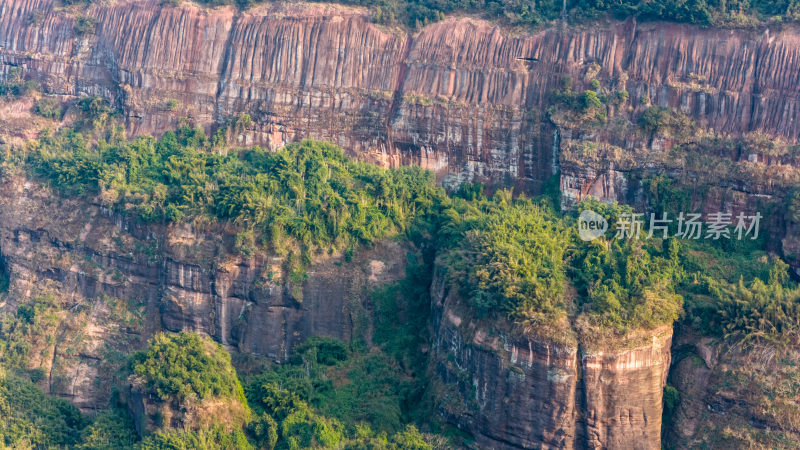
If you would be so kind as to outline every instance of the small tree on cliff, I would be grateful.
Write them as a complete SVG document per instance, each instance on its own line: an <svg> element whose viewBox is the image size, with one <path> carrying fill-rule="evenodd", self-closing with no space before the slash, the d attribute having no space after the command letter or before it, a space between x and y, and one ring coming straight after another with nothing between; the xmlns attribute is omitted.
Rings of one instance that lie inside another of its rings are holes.
<svg viewBox="0 0 800 450"><path fill-rule="evenodd" d="M218 344L208 338L202 337L195 333L182 332L174 334L159 333L151 340L147 349L134 353L131 358L134 377L146 387L148 391L163 400L177 399L182 400L195 396L201 400L212 397L233 397L245 401L243 390L231 362L230 355Z"/></svg>
<svg viewBox="0 0 800 450"><path fill-rule="evenodd" d="M132 355L130 359L131 381L132 391L144 394L140 396L132 395L131 401L145 403L144 411L156 409L157 413L135 419L145 421L144 427L149 431L157 431L161 428L168 429L177 424L179 429L202 430L218 423L230 432L242 432L242 428L251 416L242 386L231 363L231 357L223 347L206 337L202 337L195 333L158 333L150 342L147 348Z"/></svg>

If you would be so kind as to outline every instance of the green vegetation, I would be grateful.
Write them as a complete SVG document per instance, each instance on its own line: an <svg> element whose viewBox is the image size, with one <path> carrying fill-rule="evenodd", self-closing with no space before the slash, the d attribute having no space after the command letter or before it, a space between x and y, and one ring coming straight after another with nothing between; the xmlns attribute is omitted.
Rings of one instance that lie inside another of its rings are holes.
<svg viewBox="0 0 800 450"><path fill-rule="evenodd" d="M406 277L398 283L386 286L376 291L373 295L375 313L373 342L381 347L384 352L395 360L405 373L412 376L404 382L402 406L403 414L420 420L420 415L425 413L426 405L421 404L425 388L424 374L428 364L427 355L420 350L429 343L428 324L430 317L430 290L433 274L433 259L435 255L435 248L431 245L421 246L426 249L422 254L408 254L409 260L406 267ZM356 346L360 348L360 343L356 341Z"/></svg>
<svg viewBox="0 0 800 450"><path fill-rule="evenodd" d="M101 412L93 418L92 422L83 429L80 434L80 443L75 447L84 450L92 450L128 448L132 447L138 439L133 423L126 410L112 409Z"/></svg>
<svg viewBox="0 0 800 450"><path fill-rule="evenodd" d="M28 95L39 89L39 84L31 80L25 81L22 75L22 71L20 67L10 67L3 80L0 84L0 98L5 97L20 97Z"/></svg>
<svg viewBox="0 0 800 450"><path fill-rule="evenodd" d="M0 437L3 447L19 448L30 447L69 447L78 442L79 432L83 424L83 419L77 408L65 401L47 396L37 387L29 381L5 370L0 370Z"/></svg>
<svg viewBox="0 0 800 450"><path fill-rule="evenodd" d="M85 449L137 448L142 450L188 448L229 449L276 448L349 448L432 449L427 440L408 420L404 413L404 399L411 381L390 357L380 352L353 352L344 344L333 339L313 338L298 347L291 361L250 378L247 384L247 397L255 412L243 427L226 428L223 424L182 428L163 427L148 434L140 441L127 411L116 409L105 410L90 420L69 403L46 395L26 378L0 370L0 435L5 446L42 448L56 446ZM210 396L243 395L241 385L229 361L229 355L218 345L193 333L158 334L146 349L131 356L130 363L134 376L143 379L154 395L169 403L187 398L206 399Z"/></svg>
<svg viewBox="0 0 800 450"><path fill-rule="evenodd" d="M378 348L352 350L347 344L328 338L312 338L293 349L293 356L287 362L249 378L243 391L230 362L230 356L218 345L193 333L158 334L145 349L130 356L130 367L134 382L146 386L152 395L170 404L195 399L221 398L245 395L241 400L253 409L243 428L223 429L221 425L187 429L164 428L146 436L136 447L142 449L193 448L347 448L430 449L429 438L424 436L411 424L411 413L421 394L419 376ZM80 433L86 448L103 448L103 443L132 439L131 423L113 411L101 415ZM383 341L392 342L398 331L384 333Z"/></svg>
<svg viewBox="0 0 800 450"><path fill-rule="evenodd" d="M176 132L167 132L160 140L144 137L128 142L121 140L91 144L86 134L72 129L44 137L31 149L29 161L35 172L66 193L97 193L108 205L134 214L146 222L187 220L201 216L234 223L245 233L237 239L237 246L246 254L252 253L257 242L271 247L275 252L308 262L315 252L352 251L356 245L404 231L416 215L427 210L439 193L431 174L414 167L388 170L346 158L340 149L330 144L306 141L272 152L257 147L229 154L209 141L201 130L183 126ZM96 117L95 122L104 120L110 114L103 104L91 99L80 104L88 118Z"/></svg>
<svg viewBox="0 0 800 450"><path fill-rule="evenodd" d="M410 379L392 360L382 353L350 352L342 342L324 338L313 338L297 348L292 358L286 363L249 380L246 389L248 400L257 418L248 428L260 447L285 448L331 447L360 448L376 446L383 448L407 448L430 449L423 437L403 416L403 398L409 391Z"/></svg>
<svg viewBox="0 0 800 450"><path fill-rule="evenodd" d="M680 403L680 392L674 387L668 384L663 387L663 395L662 399L663 405L663 411L662 436L666 434L666 431L671 429L675 414Z"/></svg>
<svg viewBox="0 0 800 450"><path fill-rule="evenodd" d="M209 338L202 338L194 333L183 332L175 334L157 334L151 341L147 349L134 353L131 357L131 369L135 377L140 380L150 393L163 400L185 400L190 397L195 397L201 400L212 397L233 397L244 400L243 391L231 363L230 354Z"/></svg>
<svg viewBox="0 0 800 450"><path fill-rule="evenodd" d="M173 98L168 100L164 103L164 108L167 110L172 111L176 109L179 105L179 104L178 100Z"/></svg>
<svg viewBox="0 0 800 450"><path fill-rule="evenodd" d="M302 282L305 268L316 254L342 252L349 257L358 245L368 244L379 238L403 233L408 237L427 236L421 246L440 250L453 280L462 287L462 295L481 317L499 314L527 324L554 324L565 319L581 317L593 327L619 332L671 323L680 316L682 296L697 291L702 283L690 284L703 269L695 249L685 249L677 241L600 239L586 244L575 238L574 216L559 217L550 203L555 194L535 201L513 198L503 190L490 199L483 197L480 186L465 186L450 199L435 187L431 174L416 168L386 170L348 159L333 145L306 141L273 153L257 148L230 152L219 139L208 139L202 131L185 125L157 140L144 137L125 142L112 129L113 110L98 99L88 98L78 104L85 117L76 128L44 136L29 148L28 168L67 194L97 194L107 205L132 213L144 221L185 221L203 218L234 225L238 230L232 245L241 255L252 256L261 249L287 256L285 268L293 282ZM573 93L571 80L565 79L556 95L568 107L597 118L611 103L628 101L625 92L605 92L596 81L591 92ZM693 199L663 175L643 180L655 213L689 210ZM652 105L641 115L640 124L645 133L685 134L693 126L683 114ZM379 295L378 307L396 323L409 319L394 309L400 286L393 286ZM398 350L410 343L393 335L380 342L407 367L414 367L413 357ZM580 207L599 211L614 223L616 215L629 210L590 202ZM406 285L406 303L424 308L427 294ZM728 255L750 251L730 241L713 251ZM234 129L245 129L253 119L243 115L230 122ZM422 268L431 266L436 250L424 251ZM708 287L702 297L734 288ZM725 277L747 266L729 267L719 275ZM765 286L746 284L748 290L764 291ZM786 286L787 297L792 297L792 287ZM431 281L420 278L423 287Z"/></svg>
<svg viewBox="0 0 800 450"><path fill-rule="evenodd" d="M642 327L649 328L671 323L679 317L683 299L675 293L675 283L683 275L676 260L674 243L646 242L641 240L602 238L587 243L577 239L573 217L560 218L546 204L524 199L511 200L510 192L500 191L492 199L475 202L454 202L454 208L445 211L444 232L450 234L450 242L458 242L445 257L449 275L456 285L462 286L462 295L481 314L502 312L510 318L526 324L555 325L570 315L577 314L599 330L608 329L622 333ZM578 211L591 209L606 217L613 224L620 213L630 213L630 208L590 200L579 205ZM569 299L566 294L568 284L577 292L577 298ZM568 306L568 300L572 300L575 308Z"/></svg>
<svg viewBox="0 0 800 450"><path fill-rule="evenodd" d="M642 229L642 239L613 239L618 215L633 212L629 207L603 204L590 199L578 206L576 213L588 208L607 218L611 226L605 237L586 243L575 238L573 216L560 217L546 206L545 200L511 199L510 194L501 191L489 200L468 189L459 192L442 214L440 245L444 251L444 264L456 286L461 286L461 294L480 315L502 314L522 323L554 324L568 316L572 322L584 320L598 330L612 330L618 333L672 323L681 317L684 303L687 309L686 320L705 332L712 331L735 341L771 343L781 346L797 343L800 287L789 278L786 265L767 256L764 238L753 241L724 240L705 242L670 239L646 239L647 229ZM674 214L678 211L691 211L691 195L666 177L659 176L643 180L654 213ZM565 295L567 285L571 285L578 296L572 300Z"/></svg>
<svg viewBox="0 0 800 450"><path fill-rule="evenodd" d="M53 98L42 97L35 102L33 111L38 115L46 118L55 119L59 119L62 117L63 111L59 101Z"/></svg>
<svg viewBox="0 0 800 450"><path fill-rule="evenodd" d="M786 205L786 212L787 210L786 218L790 221L796 223L800 223L800 188L795 187L787 196Z"/></svg>
<svg viewBox="0 0 800 450"><path fill-rule="evenodd" d="M659 175L642 180L642 184L646 192L652 212L656 214L658 217L662 217L664 213L673 214L676 212L685 212L692 211L691 196L689 191L677 186L674 180L664 175ZM670 235L674 235L674 229L670 231Z"/></svg>
<svg viewBox="0 0 800 450"><path fill-rule="evenodd" d="M0 261L0 294L3 294L9 291L10 285L10 276L4 262Z"/></svg>
<svg viewBox="0 0 800 450"><path fill-rule="evenodd" d="M125 448L154 449L185 449L196 448L219 449L243 449L254 448L248 441L242 430L226 431L220 425L196 431L172 430L160 431L148 436L141 443L126 410L112 409L104 411L92 418L83 417L76 407L66 401L46 395L28 379L0 368L0 445L4 448L74 448L88 450L108 450Z"/></svg>
<svg viewBox="0 0 800 450"><path fill-rule="evenodd" d="M570 236L565 225L545 209L527 200L512 201L510 191L500 191L493 199L475 203L455 202L452 208L444 211L446 219L442 229L460 244L446 256L446 267L465 289L463 294L482 315L498 310L515 318L524 317L539 322L559 319L564 314L565 269L564 252Z"/></svg>
<svg viewBox="0 0 800 450"><path fill-rule="evenodd" d="M146 349L129 358L130 380L162 406L174 409L153 415L153 423L165 426L137 444L142 448L231 448L264 447L431 448L411 422L429 417L431 404L420 401L425 391L425 356L418 349L426 340L422 330L429 314L429 288L438 210L446 196L436 187L431 173L415 168L388 170L350 160L332 145L307 141L274 153L257 148L231 152L220 139L207 139L202 131L185 126L156 140L146 137L127 142L114 123L116 112L98 98L85 98L77 104L80 116L74 128L46 134L27 148L26 168L67 195L97 195L107 204L147 222L211 220L238 230L232 246L244 255L263 250L288 255L290 276L317 252L343 252L348 259L358 245L370 243L379 238L403 233L424 250L410 254L409 279L375 292L374 307L387 314L381 321L387 326L374 334L374 348L367 348L363 336L355 336L351 344L316 338L296 349L296 358L249 381L248 394L255 415L248 410L244 428L198 425L182 431L166 425L191 417L179 412L202 408L204 400L234 398L248 405L229 356L221 347L192 333L158 334ZM21 307L17 314L6 318L1 331L7 339L3 354L7 365L24 368L26 358L58 323L58 308L53 299L42 298ZM135 437L125 416L109 411L81 430L75 444L90 448L127 446ZM229 125L236 130L248 127L250 118L242 115ZM396 319L414 316L405 323Z"/></svg>
<svg viewBox="0 0 800 450"><path fill-rule="evenodd" d="M621 332L640 327L651 329L659 325L674 323L681 313L683 298L675 292L676 262L661 256L659 250L640 241L633 241L629 244L617 239L610 242L595 241L577 250L574 256L575 264L570 270L575 284L585 300L584 309L592 324L605 328L612 328Z"/></svg>
<svg viewBox="0 0 800 450"><path fill-rule="evenodd" d="M0 382L0 407L10 419L0 420L6 445L59 445L83 448L269 448L430 448L441 430L435 421L424 435L413 425L431 421L433 396L426 381L427 355L420 350L429 342L430 289L436 257L466 304L481 320L510 319L530 332L565 331L620 336L639 329L650 329L684 319L688 325L736 342L797 345L800 289L788 276L786 265L768 258L763 240L745 243L703 243L656 239L614 240L616 218L632 212L630 207L587 200L573 213L560 214L557 179L549 181L543 198L530 199L501 190L486 198L481 185L464 185L450 197L434 185L433 175L418 168L383 169L350 160L334 145L305 141L273 153L259 148L233 150L224 145L223 133L209 140L202 131L185 125L159 139L145 137L127 141L114 123L115 111L99 99L89 97L76 105L83 115L74 128L45 134L27 147L26 168L66 195L96 195L107 205L149 222L211 221L233 230L229 244L242 255L254 256L259 252L285 254L291 282L302 282L303 269L315 255L341 253L348 259L358 247L389 236L403 236L411 248L405 280L374 291L369 308L375 316L369 339L358 332L349 343L316 337L293 349L290 360L240 382L229 355L220 345L192 333L158 334L146 349L129 357L130 380L163 405L195 406L205 400L233 399L243 405L242 421L175 428L166 420L161 429L139 440L125 411L108 410L90 420L41 393L23 374L38 382L46 375L40 371L25 371L27 362L55 335L60 306L53 297L37 297L3 318L0 330L0 362L11 371L2 381L25 393L20 399L5 399ZM579 95L566 83L558 95L573 111L601 120L606 109L629 100L626 92L605 92L598 83ZM691 210L693 196L663 175L642 180L652 209L658 213ZM685 133L690 125L681 114L652 106L642 114L641 129L650 133ZM605 237L586 243L577 238L575 219L582 209L596 210L613 225ZM800 194L788 196L787 220L799 221ZM665 411L672 415L679 401L677 390L665 388ZM253 124L244 114L229 123L240 131Z"/></svg>
<svg viewBox="0 0 800 450"><path fill-rule="evenodd" d="M735 341L747 344L758 343L770 343L780 348L800 343L800 286L789 279L788 266L780 260L775 260L769 265L765 256L744 263L736 260L747 259L747 255L705 254L700 250L693 250L695 255L700 254L707 258L712 258L726 265L740 268L731 272L740 276L736 281L710 275L696 275L685 283L690 314L686 319L695 327ZM756 270L748 269L752 265Z"/></svg>
<svg viewBox="0 0 800 450"><path fill-rule="evenodd" d="M777 260L767 282L757 279L747 286L741 281L735 286L721 286L718 290L710 287L715 297L721 304L719 312L726 337L732 336L746 341L753 340L765 341L783 345L794 345L798 343L800 330L800 287L788 283L788 266Z"/></svg>
<svg viewBox="0 0 800 450"><path fill-rule="evenodd" d="M516 0L465 0L453 1L431 0L407 0L400 2L385 0L344 0L340 3L369 7L372 12L374 22L385 24L402 24L412 28L417 28L442 19L447 14L463 12L483 15L488 18L500 20L513 25L531 26L549 22L565 17L574 22L579 22L610 15L620 19L635 16L643 20L665 20L703 25L734 26L749 26L769 20L776 21L800 21L800 4L794 0L650 0L619 0L613 1L591 0L569 0L565 2L553 0L541 0L537 2L524 2ZM247 9L255 0L204 0L200 2L210 6L233 4ZM169 4L176 4L179 0L169 0Z"/></svg>
<svg viewBox="0 0 800 450"><path fill-rule="evenodd" d="M639 122L640 127L645 131L651 134L660 133L668 133L672 136L679 137L686 136L693 126L691 120L684 114L669 108L658 106L649 106L640 117Z"/></svg>
<svg viewBox="0 0 800 450"><path fill-rule="evenodd" d="M579 92L573 91L573 79L567 76L561 79L560 87L551 92L551 97L553 104L548 111L552 118L558 107L566 107L571 120L591 121L597 124L602 124L606 122L608 115L608 107L613 106L619 106L624 104L630 99L627 91L608 90L602 87L597 79L593 79L591 83L592 89Z"/></svg>
<svg viewBox="0 0 800 450"><path fill-rule="evenodd" d="M45 343L53 339L55 330L58 323L57 307L55 298L51 296L40 296L32 299L26 303L18 305L16 314L5 314L0 325L0 362L5 367L21 369L27 369L28 361L33 357L32 352L41 350Z"/></svg>
<svg viewBox="0 0 800 450"><path fill-rule="evenodd" d="M725 239L708 241L683 240L680 246L675 240L665 242L667 251L675 269L676 289L685 299L686 312L684 321L701 332L715 334L730 341L744 344L767 343L780 349L797 344L800 331L800 286L789 277L788 265L766 252L765 232L756 240ZM678 211L692 211L692 196L687 188L677 186L674 181L664 176L656 176L642 181L653 210L659 215L665 212L674 217ZM792 220L794 193L789 193L785 213L788 220Z"/></svg>
<svg viewBox="0 0 800 450"><path fill-rule="evenodd" d="M606 237L614 236L610 239L602 238L589 242L579 242L571 252L570 275L574 285L584 300L583 309L592 324L605 328L611 328L621 332L639 327L650 328L660 325L674 323L682 310L682 297L675 293L675 285L684 275L677 256L680 244L675 240L646 239L647 234L644 229L639 239L630 238L616 239L618 218L622 214L631 214L633 210L626 206L604 204L590 198L579 205L576 212L589 209L608 219L611 228Z"/></svg>
<svg viewBox="0 0 800 450"><path fill-rule="evenodd" d="M92 17L84 16L77 16L74 20L73 30L76 36L82 36L88 34L93 34L97 25L97 19Z"/></svg>
<svg viewBox="0 0 800 450"><path fill-rule="evenodd" d="M424 424L436 432L443 431L437 422L432 396L427 393L427 355L421 349L428 344L427 327L430 316L430 294L437 235L441 218L437 208L431 208L427 214L418 216L407 231L407 235L419 252L409 252L405 278L397 283L380 288L373 293L374 322L371 348L357 328L350 345L328 338L311 338L293 350L293 356L283 364L247 380L245 393L256 418L247 428L256 445L268 448L283 448L336 445L347 448L430 449L433 442L447 443L445 436L420 433L412 424Z"/></svg>
<svg viewBox="0 0 800 450"><path fill-rule="evenodd" d="M214 426L210 428L198 430L179 430L159 431L148 436L134 447L138 450L162 450L193 449L216 450L248 450L256 448L249 441L242 430L227 431L222 426Z"/></svg>

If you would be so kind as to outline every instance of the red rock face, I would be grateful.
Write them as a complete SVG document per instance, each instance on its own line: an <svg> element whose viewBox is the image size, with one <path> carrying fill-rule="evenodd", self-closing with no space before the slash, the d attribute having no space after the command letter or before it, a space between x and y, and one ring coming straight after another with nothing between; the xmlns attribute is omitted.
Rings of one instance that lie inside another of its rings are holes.
<svg viewBox="0 0 800 450"><path fill-rule="evenodd" d="M703 125L733 136L757 129L792 142L800 136L800 42L797 29L750 31L705 30L683 25L624 22L581 29L548 29L529 34L510 35L483 21L453 18L427 27L413 35L372 25L363 11L333 6L262 6L240 13L231 8L204 9L196 6L164 7L157 1L122 1L109 6L93 6L85 13L97 20L96 32L76 35L73 16L54 9L52 1L3 0L0 4L0 55L3 73L15 64L58 94L102 94L123 108L130 133L158 134L176 125L180 118L188 117L209 129L244 111L253 117L254 125L237 137L242 144L259 144L274 148L304 137L331 140L361 158L389 166L413 163L435 170L448 186L464 181L482 181L536 191L553 172L554 128L545 117L548 94L566 74L574 77L577 90L590 81L585 75L596 64L596 78L605 86L625 87L630 94L632 109L621 113L634 118L644 107L637 100L646 95L653 104L675 107L696 118ZM528 64L517 57L537 57L541 61ZM171 99L179 101L177 109L166 106Z"/></svg>
<svg viewBox="0 0 800 450"><path fill-rule="evenodd" d="M448 285L439 269L432 286L433 338L431 369L443 387L438 391L440 409L445 419L473 433L480 448L506 449L525 448L659 449L661 440L662 394L670 364L671 326L647 331L643 340L616 349L588 337L580 337L570 343L566 333L558 339L532 336L513 326L506 328L499 320L490 328L473 317L462 315L464 308L456 287Z"/></svg>
<svg viewBox="0 0 800 450"><path fill-rule="evenodd" d="M163 7L158 0L126 1L92 6L83 13L97 20L94 33L76 34L74 14L55 9L52 0L0 0L0 74L15 66L59 95L102 95L122 109L130 134L160 134L187 117L210 130L245 111L255 123L234 137L243 145L260 144L273 149L306 136L333 141L357 157L389 166L416 163L435 171L446 186L465 181L481 181L536 192L560 167L562 192L577 198L588 193L607 199L620 198L629 187L620 172L637 167L680 170L648 156L671 146L669 141L657 141L579 123L555 124L548 119L549 93L568 75L579 93L596 78L606 89L627 90L631 100L614 115L633 124L647 103L675 108L694 118L700 126L733 137L757 130L790 143L800 138L800 31L794 27L754 31L710 30L676 24L623 22L512 35L483 21L451 18L411 34L373 25L363 11L338 6L263 5L241 13L232 8ZM469 399L467 410L444 408L447 418L474 431L481 444L492 447L541 445L622 448L632 441L642 448L658 447L663 379L669 364L669 336L661 336L653 345L606 355L589 355L577 348L521 340L488 351L439 316L434 352L443 362L434 367L440 377L456 386L455 399ZM299 338L319 334L348 338L342 303L327 297L349 291L334 268L324 268L301 288L308 312L301 313L296 292L260 289L252 283L268 263L234 265L218 270L190 260L174 245L153 262L140 254L134 262L117 258L115 249L92 250L91 256L143 285L89 277L82 268L51 259L56 249L32 259L24 237L39 228L26 224L13 227L9 218L1 231L4 252L20 249L7 263L18 275L11 287L25 293L44 279L86 298L102 293L123 298L145 297L147 317L168 330L191 329L210 334L229 346L281 359ZM561 141L609 143L634 156L592 161ZM91 391L87 375L82 386L52 392L81 392L76 402L90 408L107 395ZM734 191L772 195L775 188L740 178L727 180ZM785 238L784 246L797 256L797 232ZM24 220L16 204L5 216ZM518 57L536 57L540 61L528 64ZM745 205L747 200L711 200ZM447 312L442 296L439 315Z"/></svg>
<svg viewBox="0 0 800 450"><path fill-rule="evenodd" d="M68 399L85 411L95 411L108 405L117 367L122 361L116 356L138 350L156 331L193 331L213 337L229 350L284 362L294 347L312 336L327 336L348 341L359 334L357 314L362 314L375 288L403 279L408 247L398 242L378 242L373 248L357 252L349 263L339 258L323 258L312 263L301 285L284 279L282 256L261 254L248 258L230 252L231 235L223 229L199 230L187 225L168 226L144 225L101 206L76 199L66 199L27 179L18 178L0 183L0 259L11 280L7 301L2 307L2 313L13 311L25 300L52 293L60 323L56 337L32 348L27 368L43 370L46 376L41 386L49 393Z"/></svg>

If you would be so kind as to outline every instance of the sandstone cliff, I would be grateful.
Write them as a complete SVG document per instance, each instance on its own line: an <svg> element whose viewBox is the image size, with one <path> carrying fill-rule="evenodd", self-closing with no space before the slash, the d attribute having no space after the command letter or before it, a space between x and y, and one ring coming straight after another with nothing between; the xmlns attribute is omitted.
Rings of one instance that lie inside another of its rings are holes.
<svg viewBox="0 0 800 450"><path fill-rule="evenodd" d="M400 244L386 243L358 252L350 263L342 263L338 258L322 259L308 268L308 277L300 286L282 279L282 260L263 255L248 259L231 251L232 236L223 229L198 229L188 225L177 227L142 227L101 207L81 201L64 199L38 184L19 178L4 181L0 188L0 255L11 282L4 310L14 310L16 304L47 293L55 293L59 317L53 339L47 339L29 361L30 368L43 368L48 391L71 400L85 411L106 406L112 385L107 382L130 351L139 347L157 331L193 330L210 336L230 349L283 362L293 347L310 336L329 336L349 341L354 333L365 333L357 320L368 306L366 294L372 287L403 278L406 252Z"/></svg>
<svg viewBox="0 0 800 450"><path fill-rule="evenodd" d="M795 448L800 438L800 408L797 403L796 381L800 375L800 353L795 349L780 349L768 344L745 347L709 336L704 336L685 326L676 331L673 366L668 381L680 391L680 402L671 417L667 417L664 439L675 443L675 448Z"/></svg>
<svg viewBox="0 0 800 450"><path fill-rule="evenodd" d="M440 267L432 288L434 342L431 368L438 379L442 414L452 422L474 433L479 445L486 448L606 448L615 449L640 448L660 449L662 406L662 393L670 365L671 326L647 332L644 339L621 347L601 344L566 331L557 336L547 337L524 331L516 326L493 320L489 323L478 319L462 306L455 287L447 286Z"/></svg>
<svg viewBox="0 0 800 450"><path fill-rule="evenodd" d="M362 158L389 165L417 163L434 170L451 185L461 181L485 181L535 190L557 169L558 134L544 112L550 92L567 75L583 86L596 78L604 87L627 89L631 102L619 112L630 119L650 103L680 109L721 134L738 135L757 130L793 143L800 135L796 122L800 117L800 33L793 28L751 31L710 30L675 24L608 23L584 28L550 29L524 34L508 32L481 20L448 19L412 34L371 24L364 11L329 5L269 5L238 12L231 8L206 9L187 3L178 8L163 6L155 0L124 1L92 6L84 13L97 21L94 32L76 32L77 12L57 7L51 0L4 0L0 5L0 73L7 73L11 66L22 67L26 76L40 80L52 92L65 95L102 94L123 109L130 132L159 134L186 116L207 127L221 124L228 118L247 111L255 121L240 137L242 143L259 143L273 148L306 136L331 140ZM540 61L529 65L518 57L538 57ZM171 99L177 100L178 108L169 107ZM591 140L604 140L602 136L587 136Z"/></svg>
<svg viewBox="0 0 800 450"><path fill-rule="evenodd" d="M636 171L689 175L715 188L706 204L716 209L757 210L769 196L779 201L798 170L793 148L800 137L800 31L793 27L765 30L715 30L675 24L623 22L521 33L469 18L449 19L413 33L373 25L362 10L328 5L262 5L241 13L232 8L168 7L155 0L113 2L93 5L84 11L60 7L51 0L0 0L0 74L17 67L58 96L103 95L122 110L129 132L160 134L186 116L211 130L244 111L255 119L247 129L235 131L239 143L276 147L305 136L331 140L357 157L390 166L415 163L435 171L448 187L463 181L480 181L538 192L543 182L561 170L560 187L566 198L577 200L590 193L604 199L641 200ZM179 227L144 228L97 206L54 197L38 185L18 179L0 186L0 251L12 280L8 305L44 290L57 291L63 311L54 344L46 345L30 365L45 368L47 388L88 410L106 402L115 361L157 329L202 331L235 350L283 360L293 345L314 334L349 339L360 292L370 285L402 277L403 251L391 243L363 253L344 269L331 260L317 262L301 287L279 280L281 260L264 255L249 259L231 254L217 237L226 230ZM440 285L434 296L434 372L455 387L444 396L443 413L453 422L470 429L484 446L651 447L657 444L661 421L661 392L670 358L670 333L656 333L651 343L618 350L587 348L575 342L535 339L509 330L493 333L451 308L446 289ZM781 144L767 153L744 145L734 151L699 149L693 139L646 135L636 128L637 117L650 105L668 106L688 114L705 134L727 138L759 133ZM553 103L550 94L568 75L579 93L596 79L604 90L629 92L629 102L610 111L608 124L601 126L565 121L545 110ZM797 229L778 222L770 228L788 256L797 255ZM97 21L93 32L79 32L75 22L82 14ZM700 432L681 418L680 436L691 438ZM773 428L779 414L749 423ZM735 411L745 423L751 420L749 403ZM518 57L537 57L539 62L527 64ZM676 377L688 369L682 358ZM696 414L698 407L678 414Z"/></svg>

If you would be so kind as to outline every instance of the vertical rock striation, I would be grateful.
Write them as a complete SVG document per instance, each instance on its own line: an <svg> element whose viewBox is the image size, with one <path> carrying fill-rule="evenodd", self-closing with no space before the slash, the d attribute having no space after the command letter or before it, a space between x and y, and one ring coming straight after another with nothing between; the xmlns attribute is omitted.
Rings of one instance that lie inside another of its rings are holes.
<svg viewBox="0 0 800 450"><path fill-rule="evenodd" d="M473 433L482 448L558 448L659 449L661 440L662 394L670 364L671 327L663 327L628 340L630 345L599 344L587 338L575 338L569 330L560 336L543 337L524 332L514 325L493 319L491 325L474 318L462 304L455 291L446 285L439 269L432 288L434 344L431 367L440 383L438 395L442 412L447 420Z"/></svg>
<svg viewBox="0 0 800 450"><path fill-rule="evenodd" d="M125 1L92 6L85 13L98 21L94 32L76 33L75 14L55 7L51 0L3 0L0 4L0 74L18 65L28 77L38 79L54 93L104 95L123 109L130 132L159 134L187 116L210 129L245 111L255 119L252 127L235 132L242 144L261 144L272 148L306 137L331 140L361 158L391 166L413 163L435 170L447 185L477 180L536 192L552 173L554 128L544 112L550 91L567 75L576 80L576 89L584 89L594 77L605 87L628 89L632 108L617 113L633 118L645 107L638 100L645 97L654 104L681 109L707 127L732 136L757 130L794 143L800 136L800 33L793 27L752 31L713 30L675 24L629 22L511 34L486 22L466 18L444 20L412 34L371 24L364 10L330 5L263 5L239 13L232 7L206 9L190 4L170 8L155 0ZM529 63L519 57L539 57L539 62Z"/></svg>
<svg viewBox="0 0 800 450"><path fill-rule="evenodd" d="M333 141L357 157L388 166L415 163L435 171L446 186L476 180L533 192L560 169L562 192L577 199L588 193L607 199L622 198L628 189L624 171L643 166L666 172L683 168L664 163L673 141L638 135L636 130L557 123L547 111L552 91L568 76L579 93L596 80L606 90L627 91L631 101L613 113L625 129L651 104L677 109L724 137L757 132L792 145L800 138L800 31L794 26L756 30L719 30L664 23L612 22L585 28L548 29L514 34L484 21L465 18L444 20L413 33L373 25L364 10L330 5L263 5L241 12L229 7L206 9L190 3L171 8L156 0L127 0L91 6L80 12L56 6L53 0L0 0L0 75L18 69L56 95L103 95L122 110L129 133L160 134L186 117L211 131L244 112L254 118L252 125L230 131L240 144L275 148L306 136ZM402 249L389 246L368 251L344 270L331 261L318 261L301 287L275 278L282 261L265 255L252 260L230 255L212 232L179 227L143 228L97 206L69 203L20 180L0 185L0 251L12 280L8 308L46 288L59 292L61 305L74 312L59 337L80 327L90 339L77 350L59 340L31 364L46 369L49 389L88 410L106 401L109 393L92 381L110 370L99 362L108 358L101 342L111 342L112 351L125 352L157 329L189 329L209 334L229 347L282 360L296 343L311 335L351 338L358 295L373 282L397 280L403 273ZM463 314L445 286L435 284L433 372L451 388L443 391L443 413L454 423L474 431L480 445L492 447L658 447L661 416L661 391L669 362L670 331L654 330L647 343L618 349L588 347L579 339L535 339L510 326L491 330ZM778 192L769 179L752 181L746 171L724 180L730 188L760 196ZM141 306L141 317L120 318L105 297L130 300ZM754 165L786 162L786 155L753 154ZM796 261L798 245L791 225L783 247ZM94 31L81 32L75 22L80 13L97 21ZM597 143L605 153L592 155L579 151L583 142ZM531 64L519 57L539 58Z"/></svg>
<svg viewBox="0 0 800 450"><path fill-rule="evenodd" d="M283 278L282 259L263 254L247 259L231 251L233 237L223 229L197 230L188 225L163 227L155 225L147 227L102 207L81 201L61 198L36 183L19 178L0 183L0 258L11 283L2 311L15 311L17 305L51 293L59 320L53 341L31 351L30 368L46 371L48 391L71 400L86 411L106 406L113 383L100 383L115 372L105 365L121 362L119 357L140 347L154 332L189 330L208 335L232 350L261 356L279 362L287 358L293 347L311 336L328 336L346 341L367 331L360 328L360 318L370 306L368 293L377 286L401 279L405 274L406 246L392 242L377 243L373 248L357 252L349 264L334 258L315 261L307 271L308 278L299 285Z"/></svg>

